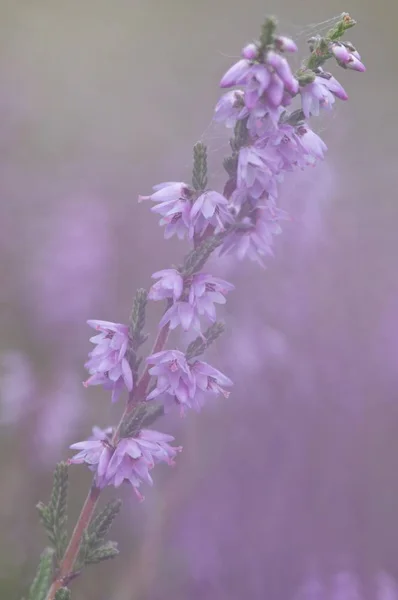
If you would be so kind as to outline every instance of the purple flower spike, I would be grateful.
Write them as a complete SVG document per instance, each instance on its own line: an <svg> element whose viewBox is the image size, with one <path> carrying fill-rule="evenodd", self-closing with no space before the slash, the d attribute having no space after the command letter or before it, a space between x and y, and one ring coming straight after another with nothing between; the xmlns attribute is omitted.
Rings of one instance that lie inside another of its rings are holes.
<svg viewBox="0 0 398 600"><path fill-rule="evenodd" d="M225 295L236 288L233 285L222 279L205 274L197 274L192 277L189 295L189 303L197 310L198 314L206 316L210 321L215 322L216 318L216 313L214 303L225 304L226 300Z"/></svg>
<svg viewBox="0 0 398 600"><path fill-rule="evenodd" d="M92 327L101 332L97 335L93 337L89 340L97 346L89 354L89 359L85 365L91 376L84 383L85 386L102 384L107 389L112 390L112 402L116 401L124 386L131 392L133 388L133 377L130 365L126 357L129 341L128 330L128 326L121 324L111 322L96 320L90 320L86 322Z"/></svg>
<svg viewBox="0 0 398 600"><path fill-rule="evenodd" d="M202 236L209 224L213 227L215 234L225 230L226 225L235 222L233 217L228 209L228 202L226 198L218 192L212 191L206 191L198 197L191 209L190 216L191 221L190 236L192 238L196 235Z"/></svg>
<svg viewBox="0 0 398 600"><path fill-rule="evenodd" d="M155 301L171 298L176 302L181 296L183 291L184 283L183 278L179 272L175 269L166 269L161 271L157 272L152 275L152 278L159 279L151 288L148 295L148 298Z"/></svg>
<svg viewBox="0 0 398 600"><path fill-rule="evenodd" d="M81 464L86 463L92 471L96 471L96 485L102 489L107 483L107 471L114 449L111 443L112 427L102 431L99 427L93 427L93 436L88 440L73 444L69 447L74 450L81 450L74 457L68 460L68 464Z"/></svg>

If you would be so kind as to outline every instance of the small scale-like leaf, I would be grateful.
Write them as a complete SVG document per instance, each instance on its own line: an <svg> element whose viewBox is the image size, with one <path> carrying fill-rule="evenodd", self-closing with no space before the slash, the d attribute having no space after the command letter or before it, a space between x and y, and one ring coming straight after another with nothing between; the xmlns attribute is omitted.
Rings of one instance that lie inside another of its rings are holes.
<svg viewBox="0 0 398 600"><path fill-rule="evenodd" d="M195 190L199 192L204 191L207 185L207 149L206 145L201 142L195 144L193 150L193 154L194 158L193 163L192 184Z"/></svg>
<svg viewBox="0 0 398 600"><path fill-rule="evenodd" d="M67 588L65 587L58 589L55 595L54 600L70 600L71 598L71 591Z"/></svg>
<svg viewBox="0 0 398 600"><path fill-rule="evenodd" d="M130 335L134 352L144 343L147 338L143 333L143 331L145 324L146 309L148 293L145 289L141 288L137 290L134 298L133 305L130 317Z"/></svg>
<svg viewBox="0 0 398 600"><path fill-rule="evenodd" d="M262 31L260 37L260 42L262 51L266 51L267 47L273 44L275 31L276 31L277 23L276 19L273 17L268 17L265 21L262 27Z"/></svg>
<svg viewBox="0 0 398 600"><path fill-rule="evenodd" d="M105 542L105 538L114 520L120 511L122 504L121 500L117 499L111 501L94 517L89 526L83 533L82 539L77 560L74 567L75 572L80 570L86 565L113 557L105 554L110 553L111 555L110 542ZM103 558L99 557L101 553L105 553ZM114 550L117 547L112 542ZM117 554L117 551L112 554ZM100 553L97 553L102 549Z"/></svg>
<svg viewBox="0 0 398 600"><path fill-rule="evenodd" d="M221 322L216 322L209 327L205 333L203 337L199 336L194 340L190 343L187 349L186 356L187 360L191 359L204 353L207 348L224 332L225 326Z"/></svg>
<svg viewBox="0 0 398 600"><path fill-rule="evenodd" d="M53 564L54 550L51 548L46 548L41 556L39 566L36 575L29 592L28 600L45 600L51 583L53 571Z"/></svg>
<svg viewBox="0 0 398 600"><path fill-rule="evenodd" d="M39 502L37 506L41 521L45 529L50 542L55 547L57 560L60 561L66 548L67 536L67 506L68 484L68 467L65 462L61 462L56 467L54 474L52 493L48 505Z"/></svg>
<svg viewBox="0 0 398 600"><path fill-rule="evenodd" d="M162 403L158 404L153 402L150 402L146 412L145 416L142 421L141 426L143 427L147 427L160 417L164 415L164 406Z"/></svg>
<svg viewBox="0 0 398 600"><path fill-rule="evenodd" d="M111 559L115 557L119 554L117 543L112 541L109 541L104 544L100 546L95 550L88 554L85 560L86 565L99 563L100 562Z"/></svg>
<svg viewBox="0 0 398 600"><path fill-rule="evenodd" d="M119 499L117 499L109 502L102 511L95 516L90 524L88 529L89 541L89 550L95 549L98 545L102 543L108 532L114 520L119 513L123 502Z"/></svg>

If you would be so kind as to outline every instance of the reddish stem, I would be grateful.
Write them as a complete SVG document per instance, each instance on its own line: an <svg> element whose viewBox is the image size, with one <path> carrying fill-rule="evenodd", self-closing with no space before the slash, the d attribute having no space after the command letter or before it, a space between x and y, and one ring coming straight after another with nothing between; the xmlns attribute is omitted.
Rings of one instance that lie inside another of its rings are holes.
<svg viewBox="0 0 398 600"><path fill-rule="evenodd" d="M67 584L69 578L73 571L73 567L78 554L83 534L90 522L92 517L101 491L98 487L92 486L84 504L64 556L61 562L59 572L48 593L47 600L54 600L55 595L58 590Z"/></svg>

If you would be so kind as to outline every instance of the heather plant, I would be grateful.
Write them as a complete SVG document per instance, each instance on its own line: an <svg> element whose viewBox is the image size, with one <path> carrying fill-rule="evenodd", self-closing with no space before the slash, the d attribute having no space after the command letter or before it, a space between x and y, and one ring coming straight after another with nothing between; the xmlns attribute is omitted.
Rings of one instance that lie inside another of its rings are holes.
<svg viewBox="0 0 398 600"><path fill-rule="evenodd" d="M229 377L203 359L203 355L224 331L224 325L217 320L217 305L225 302L234 285L206 271L206 264L211 257L230 255L238 260L249 259L264 267L267 257L272 256L274 236L281 233L283 221L290 217L278 205L278 191L286 172L313 166L324 157L327 146L308 124L308 119L333 108L336 99L347 100L347 95L341 84L323 67L330 59L345 69L365 71L360 55L351 43L341 38L356 22L344 12L324 37L316 36L309 39L309 56L302 61L298 70L293 72L286 57L298 51L294 41L278 33L275 18L266 19L258 39L243 47L240 59L222 76L220 86L226 90L215 107L214 119L231 130L230 153L223 161L227 181L221 191L209 188L206 147L201 141L194 146L192 182L171 181L155 185L151 194L138 198L153 203L151 211L158 214L167 239L175 235L191 244L191 249L178 266L166 267L152 275L154 282L149 291L140 288L136 293L129 320L126 324L94 319L87 322L96 334L89 339L93 346L85 366L89 374L84 386L102 385L108 392L113 403L126 398L123 413L117 426L104 429L94 426L88 439L70 445L75 455L56 466L52 493L47 504L39 503L37 507L50 544L42 554L37 574L28 594L28 600L63 600L71 597L70 585L88 565L113 558L118 554L117 543L107 539L109 530L121 507L121 500L115 499L101 509L96 509L102 490L108 486L130 486L139 501L144 500L143 488L153 484L152 471L159 462L173 465L182 448L174 443L173 436L154 429L153 424L167 412L177 411L182 417L192 409L197 412L219 395L228 398L233 384ZM75 464L84 464L94 473L91 487L69 541L67 527L68 469ZM144 330L148 302L163 302L164 310L150 355L146 355L142 348L149 336ZM186 347L172 348L167 347L170 330L189 332L192 340Z"/></svg>

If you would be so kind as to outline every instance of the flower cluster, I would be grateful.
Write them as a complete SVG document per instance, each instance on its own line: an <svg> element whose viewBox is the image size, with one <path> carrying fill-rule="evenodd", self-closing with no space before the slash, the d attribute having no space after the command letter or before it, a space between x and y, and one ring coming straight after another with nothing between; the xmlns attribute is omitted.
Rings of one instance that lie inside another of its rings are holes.
<svg viewBox="0 0 398 600"><path fill-rule="evenodd" d="M330 41L319 39L312 49L313 55L317 59L312 69L303 67L294 75L284 54L298 51L292 39L274 35L274 23L270 19L260 40L243 48L242 58L229 69L222 78L220 84L222 88L239 88L226 92L217 103L215 110L215 120L222 122L228 127L235 127L234 152L226 168L230 178L225 188L230 202L236 208L237 224L226 237L220 253L234 253L240 259L246 256L262 263L262 257L272 254L273 235L280 233L280 220L285 217L276 207L279 183L283 180L284 174L297 168L302 169L323 159L327 147L321 139L310 127L305 119L318 115L321 109L331 110L336 98L347 100L347 95L344 89L331 73L324 70L321 65L329 56L335 56L339 65L360 71L365 70L358 53L349 42ZM288 109L297 95L301 100L301 108L289 114ZM344 15L346 26L350 20L350 16Z"/></svg>
<svg viewBox="0 0 398 600"><path fill-rule="evenodd" d="M72 444L71 449L80 451L73 458L69 459L69 463L74 464L86 463L92 471L96 473L95 477L96 485L100 488L110 485L118 487L124 482L131 484L140 501L144 499L139 490L140 485L142 481L152 485L153 481L150 475L150 471L156 463L163 462L173 466L176 454L181 451L182 447L173 447L168 443L174 440L172 436L152 430L141 429L136 437L123 438L114 446L111 439L112 429L103 430L94 426L92 437L88 440Z"/></svg>
<svg viewBox="0 0 398 600"><path fill-rule="evenodd" d="M160 320L160 328L168 323L171 330L180 325L184 331L191 330L201 334L200 316L204 316L211 322L216 322L216 313L214 304L224 304L226 300L225 296L230 291L234 289L233 285L221 279L208 274L200 273L184 278L176 269L168 269L155 273L151 277L159 279L151 288L148 297L153 300L170 299L171 305Z"/></svg>
<svg viewBox="0 0 398 600"><path fill-rule="evenodd" d="M147 358L147 363L155 365L149 370L150 374L157 377L157 383L155 389L148 395L147 400L151 400L160 396L162 397L166 406L178 404L182 415L188 407L199 411L203 405L206 394L229 396L229 392L223 389L232 385L232 381L217 369L202 361L196 360L191 364L183 352L176 350L167 350L153 354Z"/></svg>
<svg viewBox="0 0 398 600"><path fill-rule="evenodd" d="M88 321L89 325L100 331L91 341L96 345L86 364L90 376L85 385L101 384L112 392L113 401L125 387L130 393L127 414L135 407L144 411L144 417L177 406L182 415L189 409L200 410L209 396L228 396L232 381L219 370L197 358L220 333L220 324L216 322L216 305L225 303L227 294L235 288L232 284L201 270L212 252L218 246L220 255L229 254L239 259L247 257L262 264L264 258L273 254L274 236L281 233L281 223L290 217L277 205L279 185L287 172L312 166L324 158L327 148L324 142L310 127L307 121L322 110L331 110L337 99L347 100L346 91L332 74L324 69L324 63L333 56L342 68L365 71L359 54L350 42L341 41L342 34L355 22L344 13L338 24L324 37L310 39L310 55L297 72L292 72L285 54L297 52L294 40L275 34L276 24L271 18L266 21L259 40L244 47L240 59L222 77L220 86L227 90L216 105L214 119L234 130L231 146L232 154L223 161L228 178L222 193L207 188L207 157L205 145L199 143L195 146L192 185L174 181L162 183L153 188L153 194L138 197L155 203L151 210L160 215L160 224L165 226L165 237L187 238L194 246L181 268L168 268L152 274L155 281L147 295L144 289L134 306L130 326L103 321ZM87 464L95 473L96 486L131 484L138 495L141 482L153 483L149 472L157 462L171 463L181 448L171 446L172 436L138 427L133 437L120 437L123 421L116 431L95 429L91 439L70 446L79 451L69 462ZM138 375L137 349L147 337L142 334L146 299L166 302L166 308L159 324L160 329L153 353L146 358L144 372L133 391L134 378ZM198 335L186 350L164 349L168 332L178 327ZM203 334L202 327L204 322L211 325ZM294 102L301 103L293 110L289 109Z"/></svg>
<svg viewBox="0 0 398 600"><path fill-rule="evenodd" d="M185 183L167 182L154 186L154 193L148 196L139 196L139 201L150 200L158 204L150 210L161 215L160 225L165 225L165 238L167 239L175 235L181 240L186 236L193 240L197 236L201 237L209 226L217 233L225 230L234 220L228 208L228 201L222 194L209 190L204 190L199 193Z"/></svg>

